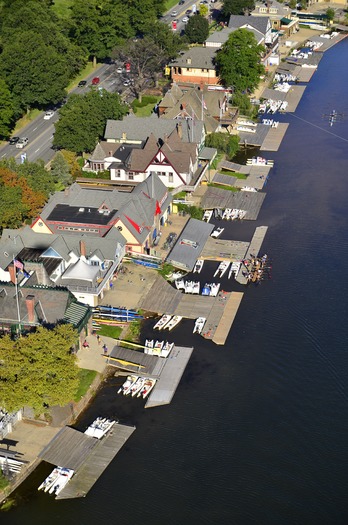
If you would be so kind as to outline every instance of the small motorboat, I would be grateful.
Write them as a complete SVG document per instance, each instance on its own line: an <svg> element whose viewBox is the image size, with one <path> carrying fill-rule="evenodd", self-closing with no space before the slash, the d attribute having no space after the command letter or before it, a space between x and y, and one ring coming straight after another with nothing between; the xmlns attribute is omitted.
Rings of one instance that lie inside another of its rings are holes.
<svg viewBox="0 0 348 525"><path fill-rule="evenodd" d="M166 326L166 329L171 330L176 326L177 326L182 319L182 316L181 316L175 315L177 316L173 316L173 317L170 321Z"/></svg>
<svg viewBox="0 0 348 525"><path fill-rule="evenodd" d="M132 376L128 376L126 380L121 386L118 390L117 393L119 394L124 392L124 390L128 389L131 385L133 381Z"/></svg>
<svg viewBox="0 0 348 525"><path fill-rule="evenodd" d="M156 329L160 330L165 328L165 327L171 319L172 315L168 315L164 314L154 326L154 329Z"/></svg>
<svg viewBox="0 0 348 525"><path fill-rule="evenodd" d="M232 262L229 272L228 277L230 279L232 275L232 274L236 277L239 271L241 264L242 263L238 261L236 262Z"/></svg>
<svg viewBox="0 0 348 525"><path fill-rule="evenodd" d="M217 296L220 288L220 283L211 283L210 286L210 296L215 297Z"/></svg>
<svg viewBox="0 0 348 525"><path fill-rule="evenodd" d="M202 220L208 222L209 222L213 214L213 210L206 210L204 213Z"/></svg>
<svg viewBox="0 0 348 525"><path fill-rule="evenodd" d="M174 347L174 343L172 343L166 342L163 346L162 350L161 351L160 357L164 357L164 358L168 357L168 356L173 348Z"/></svg>
<svg viewBox="0 0 348 525"><path fill-rule="evenodd" d="M180 279L175 281L176 288L179 290L185 290L185 281L182 279Z"/></svg>
<svg viewBox="0 0 348 525"><path fill-rule="evenodd" d="M164 345L164 341L161 341L157 340L152 350L152 355L155 355L160 356Z"/></svg>
<svg viewBox="0 0 348 525"><path fill-rule="evenodd" d="M196 320L193 331L194 335L196 333L201 334L202 331L206 321L206 318L202 317L200 317Z"/></svg>
<svg viewBox="0 0 348 525"><path fill-rule="evenodd" d="M58 495L63 489L69 481L73 475L74 474L74 470L66 468L62 468L61 471L60 475L56 481L56 482L53 487L52 486L49 492L50 493L54 493L52 494Z"/></svg>
<svg viewBox="0 0 348 525"><path fill-rule="evenodd" d="M89 426L85 432L85 434L91 437L93 437L97 439L100 439L107 434L112 427L116 422L105 418L101 418L99 417Z"/></svg>
<svg viewBox="0 0 348 525"><path fill-rule="evenodd" d="M192 294L194 294L199 295L200 291L200 283L198 282L194 282L193 285L192 290Z"/></svg>
<svg viewBox="0 0 348 525"><path fill-rule="evenodd" d="M131 380L130 384L127 388L123 390L123 393L126 397L130 392L132 387L136 382L138 380L139 376L131 376Z"/></svg>
<svg viewBox="0 0 348 525"><path fill-rule="evenodd" d="M141 389L143 387L145 380L145 378L141 377L139 377L138 381L132 386L131 391L130 393L132 397L135 397Z"/></svg>
<svg viewBox="0 0 348 525"><path fill-rule="evenodd" d="M204 260L200 259L198 259L195 264L193 271L193 273L200 273L202 269L204 262Z"/></svg>
<svg viewBox="0 0 348 525"><path fill-rule="evenodd" d="M193 281L186 281L185 284L185 293L193 293L193 289L194 283Z"/></svg>
<svg viewBox="0 0 348 525"><path fill-rule="evenodd" d="M207 282L202 289L202 296L210 296L211 288L210 290L210 286Z"/></svg>
<svg viewBox="0 0 348 525"><path fill-rule="evenodd" d="M225 228L220 227L216 228L211 234L211 237L215 238L219 237L224 230L224 229Z"/></svg>
<svg viewBox="0 0 348 525"><path fill-rule="evenodd" d="M40 485L37 490L44 490L46 493L50 488L53 484L54 485L60 474L60 467L56 467L50 474Z"/></svg>
<svg viewBox="0 0 348 525"><path fill-rule="evenodd" d="M226 208L223 213L222 218L224 220L229 220L232 210L228 208Z"/></svg>
<svg viewBox="0 0 348 525"><path fill-rule="evenodd" d="M230 262L228 261L222 261L219 265L213 276L214 277L218 276L217 275L221 278L227 270L229 266Z"/></svg>
<svg viewBox="0 0 348 525"><path fill-rule="evenodd" d="M148 378L146 378L144 384L142 388L138 393L138 397L143 396L141 397L146 398L154 387L156 383L156 380Z"/></svg>

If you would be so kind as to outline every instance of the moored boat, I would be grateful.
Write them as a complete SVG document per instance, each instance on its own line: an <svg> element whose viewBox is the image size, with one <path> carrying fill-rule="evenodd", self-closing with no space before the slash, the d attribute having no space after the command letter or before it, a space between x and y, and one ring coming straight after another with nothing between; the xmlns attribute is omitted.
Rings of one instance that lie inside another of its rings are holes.
<svg viewBox="0 0 348 525"><path fill-rule="evenodd" d="M213 214L213 210L206 210L204 213L202 220L208 222L209 222Z"/></svg>
<svg viewBox="0 0 348 525"><path fill-rule="evenodd" d="M198 259L195 264L193 271L193 273L200 273L202 269L204 262L204 260L200 259Z"/></svg>
<svg viewBox="0 0 348 525"><path fill-rule="evenodd" d="M196 320L193 331L194 335L196 333L201 334L202 331L206 321L206 318L202 317L200 317Z"/></svg>
<svg viewBox="0 0 348 525"><path fill-rule="evenodd" d="M131 376L131 380L130 384L127 388L123 390L123 394L127 396L129 394L132 387L136 382L138 380L139 376Z"/></svg>
<svg viewBox="0 0 348 525"><path fill-rule="evenodd" d="M197 294L197 296L200 292L200 283L198 282L194 282L193 285L192 290L192 294Z"/></svg>
<svg viewBox="0 0 348 525"><path fill-rule="evenodd" d="M173 316L173 317L170 321L166 326L166 329L171 330L176 326L177 326L182 319L182 316L181 316L175 315L177 316Z"/></svg>
<svg viewBox="0 0 348 525"><path fill-rule="evenodd" d="M144 384L142 388L138 394L138 397L142 396L145 399L149 394L154 387L156 383L156 379L146 378Z"/></svg>
<svg viewBox="0 0 348 525"><path fill-rule="evenodd" d="M166 342L163 346L160 355L160 357L164 357L164 358L168 357L168 356L173 348L174 347L174 343L172 343Z"/></svg>
<svg viewBox="0 0 348 525"><path fill-rule="evenodd" d="M170 321L172 316L170 315L164 314L154 326L154 329L156 329L160 330L165 328L166 324Z"/></svg>
<svg viewBox="0 0 348 525"><path fill-rule="evenodd" d="M229 266L230 262L228 261L221 261L219 265L213 276L214 277L218 275L221 277L222 277L227 270Z"/></svg>
<svg viewBox="0 0 348 525"><path fill-rule="evenodd" d="M220 227L216 228L211 234L211 237L215 238L219 237L224 230L224 229L225 228Z"/></svg>
<svg viewBox="0 0 348 525"><path fill-rule="evenodd" d="M220 283L211 283L210 286L210 296L215 297L216 297L219 291L220 287Z"/></svg>
<svg viewBox="0 0 348 525"><path fill-rule="evenodd" d="M176 288L179 290L185 290L185 281L182 279L180 279L175 281Z"/></svg>
<svg viewBox="0 0 348 525"><path fill-rule="evenodd" d="M106 435L115 423L116 422L105 418L103 418L99 417L89 426L85 432L86 435L99 439Z"/></svg>

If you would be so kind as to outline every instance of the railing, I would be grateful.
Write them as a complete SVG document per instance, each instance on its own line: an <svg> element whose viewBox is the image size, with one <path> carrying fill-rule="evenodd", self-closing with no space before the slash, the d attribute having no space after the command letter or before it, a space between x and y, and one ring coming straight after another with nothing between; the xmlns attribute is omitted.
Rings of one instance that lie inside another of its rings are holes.
<svg viewBox="0 0 348 525"><path fill-rule="evenodd" d="M105 274L101 282L96 286L84 286L72 285L68 285L68 289L71 291L78 292L90 293L95 295L99 295L100 292L104 287L106 283L114 272L118 266L119 265L119 261L117 261L113 263Z"/></svg>

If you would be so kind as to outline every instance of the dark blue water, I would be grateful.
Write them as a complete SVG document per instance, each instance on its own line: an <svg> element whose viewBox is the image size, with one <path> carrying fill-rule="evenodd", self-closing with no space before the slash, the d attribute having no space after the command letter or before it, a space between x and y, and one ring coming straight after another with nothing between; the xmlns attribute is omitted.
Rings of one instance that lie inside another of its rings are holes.
<svg viewBox="0 0 348 525"><path fill-rule="evenodd" d="M145 411L140 400L128 400L115 395L116 378L103 389L81 425L96 415L117 416L124 422L136 424L137 430L86 499L59 502L33 489L43 478L43 472L38 472L21 488L19 506L6 515L7 524L107 524L111 523L153 525L255 524L278 525L344 525L348 523L348 404L347 377L348 371L346 265L348 258L347 225L348 165L348 41L344 41L326 53L295 114L283 117L290 125L279 152L267 155L276 161L266 188L267 194L257 223L228 224L228 237L249 240L256 225L269 225L263 248L273 259L272 279L246 289L242 304L225 347L219 347L191 334L194 322L186 321L173 334L177 343L195 346L195 351L171 405ZM347 117L331 127L321 116L333 110L345 113Z"/></svg>

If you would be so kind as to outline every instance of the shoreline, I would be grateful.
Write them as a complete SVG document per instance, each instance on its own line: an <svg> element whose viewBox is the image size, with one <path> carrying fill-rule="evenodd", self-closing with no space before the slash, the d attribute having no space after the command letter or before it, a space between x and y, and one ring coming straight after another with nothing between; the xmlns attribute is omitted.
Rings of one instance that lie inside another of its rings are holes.
<svg viewBox="0 0 348 525"><path fill-rule="evenodd" d="M102 384L113 371L108 371L106 364L103 372L99 373L93 382L90 386L87 394L72 408L71 418L67 424L73 424L83 413L92 403L95 396L100 389ZM2 503L8 499L9 497L18 487L36 468L40 464L42 460L38 458L28 466L26 471L23 476L19 475L20 480L17 480L15 484L11 488L10 492L7 493L0 497L0 503ZM58 427L57 430L58 431L61 427ZM344 38L348 35L346 35L342 38ZM304 41L307 39L306 37ZM274 68L276 69L278 66ZM81 402L81 406L79 405ZM23 423L25 424L25 420Z"/></svg>

